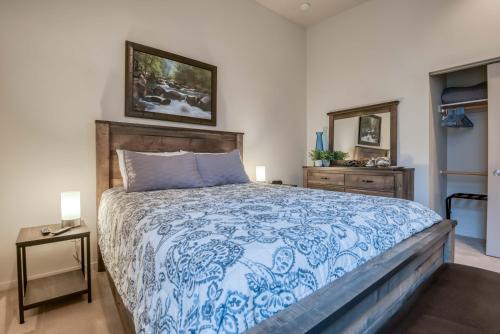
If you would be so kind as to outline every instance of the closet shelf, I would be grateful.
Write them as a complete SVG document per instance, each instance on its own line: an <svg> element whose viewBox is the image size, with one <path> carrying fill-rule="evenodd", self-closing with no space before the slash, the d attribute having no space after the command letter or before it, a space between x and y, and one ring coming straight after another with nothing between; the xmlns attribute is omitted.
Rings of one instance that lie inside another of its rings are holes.
<svg viewBox="0 0 500 334"><path fill-rule="evenodd" d="M468 171L456 171L442 170L441 169L440 174L447 175L452 175L471 176L487 176L487 172Z"/></svg>
<svg viewBox="0 0 500 334"><path fill-rule="evenodd" d="M448 109L453 109L461 107L464 107L465 112L476 112L487 111L488 109L488 100L486 99L482 99L478 100L470 101L456 103L446 104L442 104L439 109L441 113L446 113Z"/></svg>

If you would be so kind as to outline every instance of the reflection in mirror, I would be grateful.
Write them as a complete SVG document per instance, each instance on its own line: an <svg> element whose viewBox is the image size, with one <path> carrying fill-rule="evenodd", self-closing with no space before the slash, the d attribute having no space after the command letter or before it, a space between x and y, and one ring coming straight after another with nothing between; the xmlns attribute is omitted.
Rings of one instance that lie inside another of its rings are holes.
<svg viewBox="0 0 500 334"><path fill-rule="evenodd" d="M341 119L336 119L334 123L334 149L349 153L348 159L363 160L385 156L390 158L390 146L391 142L390 133L390 112L386 112L375 115L359 116Z"/></svg>

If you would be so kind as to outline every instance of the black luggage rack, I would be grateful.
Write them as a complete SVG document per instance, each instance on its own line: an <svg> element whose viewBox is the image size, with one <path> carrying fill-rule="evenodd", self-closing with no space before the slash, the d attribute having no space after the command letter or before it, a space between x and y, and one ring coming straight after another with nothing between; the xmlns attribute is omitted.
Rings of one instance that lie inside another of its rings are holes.
<svg viewBox="0 0 500 334"><path fill-rule="evenodd" d="M478 200L483 201L487 201L487 195L481 194L461 193L456 193L451 195L446 198L446 217L447 219L451 219L451 208L452 200L453 198L460 199Z"/></svg>

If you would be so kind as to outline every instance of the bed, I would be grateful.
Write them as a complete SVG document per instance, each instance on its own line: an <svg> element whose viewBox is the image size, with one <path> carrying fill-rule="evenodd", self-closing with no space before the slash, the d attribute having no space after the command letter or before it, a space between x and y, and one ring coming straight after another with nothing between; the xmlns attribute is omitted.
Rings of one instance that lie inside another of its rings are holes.
<svg viewBox="0 0 500 334"><path fill-rule="evenodd" d="M243 134L237 133L96 121L97 160L98 248L99 270L107 272L124 327L127 332L273 333L290 332L376 332L443 263L453 261L454 225L417 203L395 199L253 183L196 189L170 190L127 194L123 191L115 152L117 148L141 151L168 151L181 149L198 152L227 152L237 148L243 153Z"/></svg>

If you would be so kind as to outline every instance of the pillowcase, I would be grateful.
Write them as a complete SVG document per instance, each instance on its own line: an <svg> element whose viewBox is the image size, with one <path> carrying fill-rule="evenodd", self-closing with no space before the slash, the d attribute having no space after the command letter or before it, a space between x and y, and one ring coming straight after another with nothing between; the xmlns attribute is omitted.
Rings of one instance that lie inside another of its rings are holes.
<svg viewBox="0 0 500 334"><path fill-rule="evenodd" d="M126 151L121 149L116 149L117 154L120 173L122 177L124 188L127 189L128 185L128 180L125 168L124 157L124 153L122 152ZM174 152L134 152L136 153L148 155L161 156L171 156L180 155L186 153L185 151L176 151Z"/></svg>
<svg viewBox="0 0 500 334"><path fill-rule="evenodd" d="M231 184L248 183L249 179L244 169L241 159L239 150L235 150L229 153L223 153L207 154L199 153L195 154L198 170L205 186L213 186Z"/></svg>
<svg viewBox="0 0 500 334"><path fill-rule="evenodd" d="M129 151L123 151L125 170L128 181L125 188L126 192L132 192L158 190L184 188L194 188L203 186L203 182L197 169L196 163L196 159L193 153L187 153L179 155L168 156L160 155L150 155Z"/></svg>

